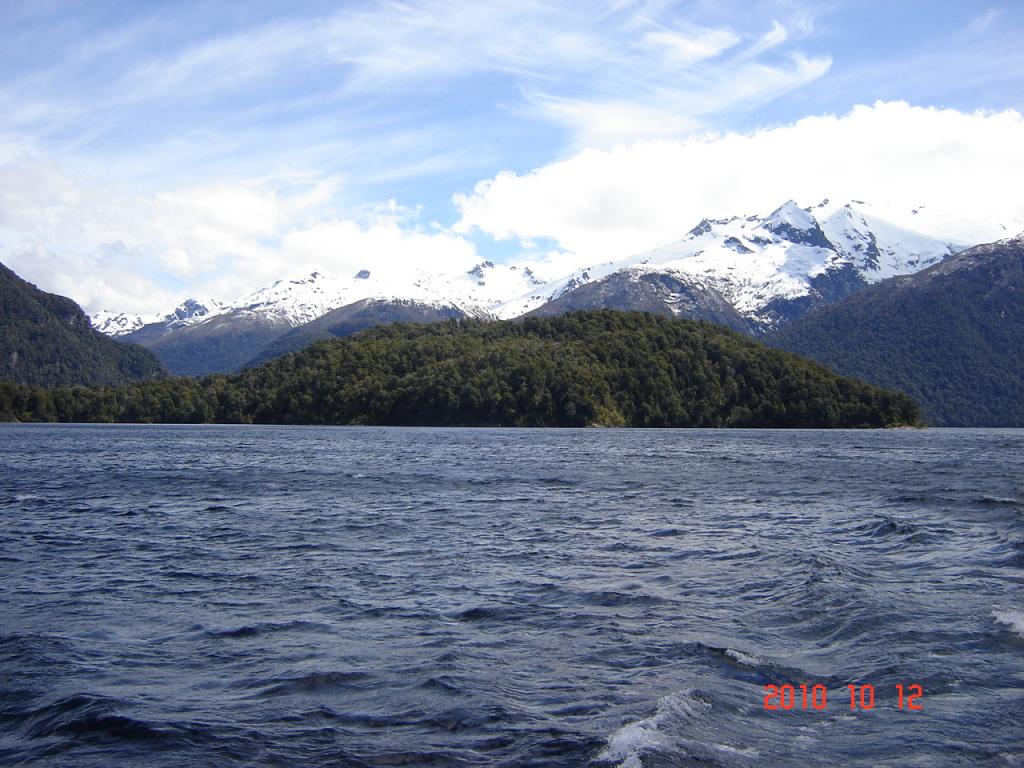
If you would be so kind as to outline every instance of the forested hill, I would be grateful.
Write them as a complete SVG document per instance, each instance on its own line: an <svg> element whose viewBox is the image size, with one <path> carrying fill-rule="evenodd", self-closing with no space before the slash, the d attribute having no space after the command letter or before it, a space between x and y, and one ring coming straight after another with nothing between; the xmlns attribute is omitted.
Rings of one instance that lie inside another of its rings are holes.
<svg viewBox="0 0 1024 768"><path fill-rule="evenodd" d="M327 341L238 374L194 379L180 378L119 388L39 390L0 384L0 418L12 420L314 424L703 427L876 427L917 423L917 407L908 397L837 376L821 365L761 345L735 332L707 323L604 310L509 322L449 321L434 325L388 325L349 338Z"/></svg>
<svg viewBox="0 0 1024 768"><path fill-rule="evenodd" d="M837 304L811 314L782 329L768 341L781 348L819 360L839 372L908 393L921 404L927 422L949 426L1024 427L1024 234L1018 237L971 248L914 275L887 280L870 287Z"/></svg>
<svg viewBox="0 0 1024 768"><path fill-rule="evenodd" d="M167 374L152 352L137 346L121 344L93 329L88 318L77 304L68 298L44 292L19 277L0 263L0 379L36 386L63 386L76 385L95 386L124 384L136 380L161 378Z"/></svg>

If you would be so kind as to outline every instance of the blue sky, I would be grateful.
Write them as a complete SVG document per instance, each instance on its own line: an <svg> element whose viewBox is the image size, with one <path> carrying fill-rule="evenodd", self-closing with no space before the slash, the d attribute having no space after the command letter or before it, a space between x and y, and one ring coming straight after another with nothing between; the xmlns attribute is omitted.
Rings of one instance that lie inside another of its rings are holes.
<svg viewBox="0 0 1024 768"><path fill-rule="evenodd" d="M0 13L0 259L47 288L68 293L90 308L143 309L197 292L228 294L309 266L348 268L363 258L386 259L393 250L438 254L437 244L450 245L453 265L478 256L555 262L599 255L576 232L580 211L526 216L522 208L500 212L488 195L514 178L553 178L578 169L577 185L550 189L587 190L586 158L616 169L615 153L732 134L763 135L812 116L843 115L880 101L932 109L952 145L976 166L973 124L952 125L951 114L1024 112L1024 4L1017 2L660 2L554 3L520 2L259 3L73 2L3 3ZM689 202L674 221L625 220L609 256L688 228L705 213ZM715 170L691 162L692 183L708 184ZM729 207L730 199L709 188L709 207ZM1017 124L996 131L1012 144ZM597 201L617 214L630 205ZM884 118L909 124L895 109ZM623 176L623 190L643 184ZM359 232L381 235L363 243Z"/></svg>

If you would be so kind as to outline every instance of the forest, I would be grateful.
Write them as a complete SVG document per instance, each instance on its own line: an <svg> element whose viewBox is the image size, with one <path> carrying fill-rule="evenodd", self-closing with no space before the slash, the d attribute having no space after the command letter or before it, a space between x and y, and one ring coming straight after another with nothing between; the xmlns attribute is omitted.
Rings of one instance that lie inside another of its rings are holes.
<svg viewBox="0 0 1024 768"><path fill-rule="evenodd" d="M887 427L919 424L918 406L909 397L837 375L821 365L759 343L715 324L599 309L554 317L500 322L453 320L427 325L396 324L377 327L348 338L325 341L236 374L149 381L120 386L39 388L15 383L0 383L0 419L13 421L172 423L233 423L337 425L715 427Z"/></svg>

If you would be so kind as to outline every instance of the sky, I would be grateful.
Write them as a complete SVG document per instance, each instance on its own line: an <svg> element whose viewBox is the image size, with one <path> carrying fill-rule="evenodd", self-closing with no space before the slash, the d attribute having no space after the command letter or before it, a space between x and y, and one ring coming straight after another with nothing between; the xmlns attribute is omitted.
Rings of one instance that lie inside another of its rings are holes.
<svg viewBox="0 0 1024 768"><path fill-rule="evenodd" d="M629 256L674 241L705 217L767 213L787 200L864 199L897 212L928 206L930 234L966 241L1004 237L1024 219L1024 2L725 0L560 3L548 1L241 2L0 1L0 261L46 290L70 296L90 311L164 312L189 295L231 300L271 281L316 270L344 274L364 268L462 271L485 259L527 263L552 280L583 264Z"/></svg>

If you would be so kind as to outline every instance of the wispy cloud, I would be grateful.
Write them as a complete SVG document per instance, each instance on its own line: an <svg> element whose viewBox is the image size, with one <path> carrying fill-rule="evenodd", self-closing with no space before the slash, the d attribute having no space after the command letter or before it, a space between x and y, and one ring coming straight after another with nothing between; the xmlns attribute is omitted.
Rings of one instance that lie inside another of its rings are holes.
<svg viewBox="0 0 1024 768"><path fill-rule="evenodd" d="M671 57L684 64L690 64L718 56L739 42L739 37L727 29L701 30L697 35L686 35L670 31L651 32L645 38L647 42L657 46L663 46L667 48Z"/></svg>
<svg viewBox="0 0 1024 768"><path fill-rule="evenodd" d="M327 16L273 19L196 40L163 30L150 18L79 45L52 67L31 72L5 84L7 114L0 127L78 146L127 135L136 143L201 123L208 129L231 132L231 114L259 108L259 120L288 124L324 119L324 113L358 104L357 113L389 101L449 89L453 80L486 74L507 78L501 102L513 104L516 91L527 94L536 116L572 127L587 135L604 134L593 123L610 117L632 130L636 121L620 119L624 113L670 116L667 124L685 130L714 110L743 106L707 98L731 77L764 77L771 93L781 80L806 83L806 71L766 62L754 71L746 63L787 42L787 32L779 22L755 40L728 27L692 24L675 6L612 2L596 6L563 6L531 0L488 2L406 0L358 9L345 8Z"/></svg>
<svg viewBox="0 0 1024 768"><path fill-rule="evenodd" d="M746 51L747 56L756 56L781 44L789 39L789 33L785 27L777 21L773 20L771 29L759 38L755 44Z"/></svg>
<svg viewBox="0 0 1024 768"><path fill-rule="evenodd" d="M730 194L740 205L747 180L703 163L677 163L674 146L711 151L699 141L713 131L725 132L717 149L758 125L790 125L809 114L838 113L879 98L926 103L1021 108L1020 12L1009 6L968 10L941 3L946 22L916 40L917 27L879 28L862 3L845 0L598 0L592 3L552 3L545 0L395 0L287 6L172 0L159 6L126 3L113 15L101 4L0 4L5 54L0 60L0 256L26 268L27 274L90 305L130 309L190 290L210 292L277 277L308 265L329 268L360 249L387 258L465 259L489 235L583 242L590 231L600 243L642 243L669 230L665 216L682 216L676 200L648 198L629 163L638 162L656 180L665 167L679 167L687 182L716 200ZM393 197L423 214L368 221L367 206ZM492 180L460 201L469 241L444 228L458 215L451 194L472 189L481 178ZM583 201L574 208L548 190ZM888 33L887 45L865 45Z"/></svg>
<svg viewBox="0 0 1024 768"><path fill-rule="evenodd" d="M991 28L992 26L1003 14L1002 10L997 8L990 8L983 13L973 17L969 22L967 26L967 32L972 35L977 35L982 33Z"/></svg>

